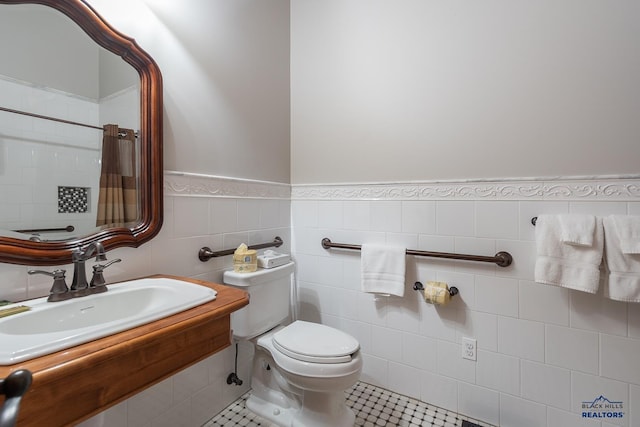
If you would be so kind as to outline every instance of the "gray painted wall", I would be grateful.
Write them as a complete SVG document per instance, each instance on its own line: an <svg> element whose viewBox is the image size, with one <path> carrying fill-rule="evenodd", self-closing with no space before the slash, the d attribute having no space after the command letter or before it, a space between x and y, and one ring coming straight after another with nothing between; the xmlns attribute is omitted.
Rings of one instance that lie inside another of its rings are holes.
<svg viewBox="0 0 640 427"><path fill-rule="evenodd" d="M509 177L545 177L561 175L625 174L639 173L640 147L640 2L605 2L597 0L523 1L496 0L473 2L354 0L292 0L291 13L292 183L364 182Z"/></svg>
<svg viewBox="0 0 640 427"><path fill-rule="evenodd" d="M3 59L0 63L0 74L22 81L95 100L107 97L137 84L139 80L137 72L120 57L100 47L66 16L50 8L39 5L2 5L0 16L0 55Z"/></svg>
<svg viewBox="0 0 640 427"><path fill-rule="evenodd" d="M91 99L98 99L97 77L98 73L98 51L94 42L78 27L62 14L47 7L30 5L2 5L0 16L0 55L3 59L0 63L0 74L24 81L78 95Z"/></svg>
<svg viewBox="0 0 640 427"><path fill-rule="evenodd" d="M164 158L165 169L181 171L288 183L290 179L289 43L289 0L256 1L250 0L194 0L157 2L93 0L89 2L115 28L133 38L156 60L163 74L164 92Z"/></svg>

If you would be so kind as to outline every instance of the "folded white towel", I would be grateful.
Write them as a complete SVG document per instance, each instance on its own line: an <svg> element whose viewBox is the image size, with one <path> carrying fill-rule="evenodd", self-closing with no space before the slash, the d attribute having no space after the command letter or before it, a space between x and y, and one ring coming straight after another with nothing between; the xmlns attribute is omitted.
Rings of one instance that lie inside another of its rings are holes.
<svg viewBox="0 0 640 427"><path fill-rule="evenodd" d="M596 222L596 217L592 215L567 214L565 215L557 215L560 222L562 241L567 244L583 246L592 246L595 232Z"/></svg>
<svg viewBox="0 0 640 427"><path fill-rule="evenodd" d="M615 226L618 238L620 239L620 246L623 254L640 254L640 216L616 215L612 215L611 217Z"/></svg>
<svg viewBox="0 0 640 427"><path fill-rule="evenodd" d="M362 291L382 295L390 295L403 296L405 286L405 268L406 248L373 244L363 244L361 248L361 283Z"/></svg>
<svg viewBox="0 0 640 427"><path fill-rule="evenodd" d="M536 235L537 255L534 272L535 282L550 284L591 293L596 293L599 287L600 267L602 260L604 241L602 219L594 217L594 224L592 240L592 245L578 245L565 243L563 223L569 224L570 221L561 220L560 215L539 215L536 224ZM588 219L580 219L580 224L588 223ZM584 242L588 239L579 239Z"/></svg>
<svg viewBox="0 0 640 427"><path fill-rule="evenodd" d="M614 300L633 302L640 302L640 255L632 253L628 254L624 253L618 220L621 219L614 216L610 216L603 219L605 234L605 257L607 268L609 271L608 279L604 285L604 295Z"/></svg>

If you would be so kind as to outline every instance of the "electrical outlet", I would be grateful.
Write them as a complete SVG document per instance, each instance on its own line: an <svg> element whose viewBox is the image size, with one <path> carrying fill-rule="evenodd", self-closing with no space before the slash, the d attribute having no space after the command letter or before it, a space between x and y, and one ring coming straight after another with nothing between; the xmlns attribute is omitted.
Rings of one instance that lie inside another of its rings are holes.
<svg viewBox="0 0 640 427"><path fill-rule="evenodd" d="M477 347L477 343L476 339L464 337L462 339L462 356L463 358L475 361L477 360L477 353L476 351Z"/></svg>

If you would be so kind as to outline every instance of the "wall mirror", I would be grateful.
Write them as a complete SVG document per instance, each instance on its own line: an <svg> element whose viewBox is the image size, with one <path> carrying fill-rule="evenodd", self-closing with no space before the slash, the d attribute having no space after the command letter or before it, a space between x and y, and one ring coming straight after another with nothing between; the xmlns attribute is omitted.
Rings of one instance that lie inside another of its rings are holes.
<svg viewBox="0 0 640 427"><path fill-rule="evenodd" d="M56 265L70 262L72 250L98 240L107 250L124 246L136 247L155 236L162 225L162 78L156 63L134 40L120 33L103 20L89 5L80 0L0 0L0 57L5 58L0 65L0 262L30 265Z"/></svg>

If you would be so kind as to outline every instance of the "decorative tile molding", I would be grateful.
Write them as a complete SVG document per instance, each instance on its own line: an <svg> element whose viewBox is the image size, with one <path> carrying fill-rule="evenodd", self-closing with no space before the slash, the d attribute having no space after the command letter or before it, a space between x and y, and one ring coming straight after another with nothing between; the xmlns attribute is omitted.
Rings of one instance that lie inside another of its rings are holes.
<svg viewBox="0 0 640 427"><path fill-rule="evenodd" d="M291 199L291 185L273 182L244 179L170 171L165 171L164 176L164 194L170 196L213 197L247 198Z"/></svg>
<svg viewBox="0 0 640 427"><path fill-rule="evenodd" d="M542 180L529 179L523 180L466 181L454 182L431 182L352 184L301 185L292 185L292 200L470 200L580 200L621 201L640 200L640 177L622 178L593 178L577 179L565 178Z"/></svg>
<svg viewBox="0 0 640 427"><path fill-rule="evenodd" d="M561 200L640 201L640 176L626 177L586 177L575 178L569 177L534 179L530 178L483 181L410 182L402 183L379 183L292 185L281 183L170 171L164 171L164 195L173 196L283 199L304 200Z"/></svg>

